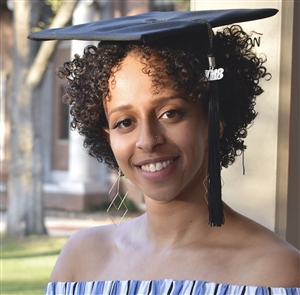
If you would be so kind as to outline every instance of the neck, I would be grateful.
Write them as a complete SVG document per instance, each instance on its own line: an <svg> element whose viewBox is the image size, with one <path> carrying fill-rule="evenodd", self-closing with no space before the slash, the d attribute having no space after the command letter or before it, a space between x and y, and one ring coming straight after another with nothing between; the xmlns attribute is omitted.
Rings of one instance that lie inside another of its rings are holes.
<svg viewBox="0 0 300 295"><path fill-rule="evenodd" d="M179 197L169 202L161 202L145 197L147 208L147 213L145 216L146 229L147 229L146 233L149 239L158 247L169 247L173 245L181 246L187 243L191 243L196 237L198 241L201 236L206 237L210 232L211 228L208 223L209 214L206 201L204 197L205 192L204 188L199 190L199 186L196 192L185 192L183 197Z"/></svg>

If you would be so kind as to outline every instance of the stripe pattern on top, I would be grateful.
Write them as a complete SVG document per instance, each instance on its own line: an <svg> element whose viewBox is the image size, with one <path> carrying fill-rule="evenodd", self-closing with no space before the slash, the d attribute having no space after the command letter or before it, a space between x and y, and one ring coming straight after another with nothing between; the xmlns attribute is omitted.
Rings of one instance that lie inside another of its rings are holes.
<svg viewBox="0 0 300 295"><path fill-rule="evenodd" d="M244 286L224 284L210 283L201 281L175 280L165 279L167 280L159 280L139 281L135 280L119 281L80 282L52 282L47 284L44 295L300 295L300 288L258 287L260 286Z"/></svg>

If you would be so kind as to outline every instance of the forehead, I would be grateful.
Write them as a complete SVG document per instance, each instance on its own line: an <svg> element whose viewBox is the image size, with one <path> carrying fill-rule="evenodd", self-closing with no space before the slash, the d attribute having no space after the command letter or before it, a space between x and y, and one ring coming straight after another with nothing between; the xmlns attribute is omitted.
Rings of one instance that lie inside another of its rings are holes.
<svg viewBox="0 0 300 295"><path fill-rule="evenodd" d="M144 74L142 69L147 67L146 61L144 65L142 60L142 56L133 52L130 52L121 63L116 66L113 70L113 75L110 77L109 82L110 90L114 89L115 88L117 83L123 83L123 82L132 80L137 77L142 78L143 78L148 81L148 75L141 75Z"/></svg>

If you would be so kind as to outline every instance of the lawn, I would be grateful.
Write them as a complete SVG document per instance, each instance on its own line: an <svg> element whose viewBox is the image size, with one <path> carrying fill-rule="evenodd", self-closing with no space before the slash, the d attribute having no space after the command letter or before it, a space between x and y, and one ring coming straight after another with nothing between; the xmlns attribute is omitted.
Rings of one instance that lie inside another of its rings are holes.
<svg viewBox="0 0 300 295"><path fill-rule="evenodd" d="M16 239L1 238L1 284L0 295L6 295L10 294L17 295L23 294L26 295L35 295L44 293L45 286L49 280L50 275L59 253L67 239L61 237L34 236L26 238Z"/></svg>

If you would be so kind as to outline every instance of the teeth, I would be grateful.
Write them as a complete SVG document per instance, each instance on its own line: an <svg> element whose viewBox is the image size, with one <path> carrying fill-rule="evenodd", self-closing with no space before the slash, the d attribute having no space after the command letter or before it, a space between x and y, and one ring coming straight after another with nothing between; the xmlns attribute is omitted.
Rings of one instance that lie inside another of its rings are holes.
<svg viewBox="0 0 300 295"><path fill-rule="evenodd" d="M173 163L173 160L169 160L161 162L160 162L148 164L149 165L142 165L141 168L142 170L150 172L154 172L159 171L164 169L168 166Z"/></svg>
<svg viewBox="0 0 300 295"><path fill-rule="evenodd" d="M155 172L156 170L156 165L152 164L150 164L149 172L150 171L151 172Z"/></svg>
<svg viewBox="0 0 300 295"><path fill-rule="evenodd" d="M160 162L159 161L156 165L156 170L159 171L163 169L163 164Z"/></svg>

